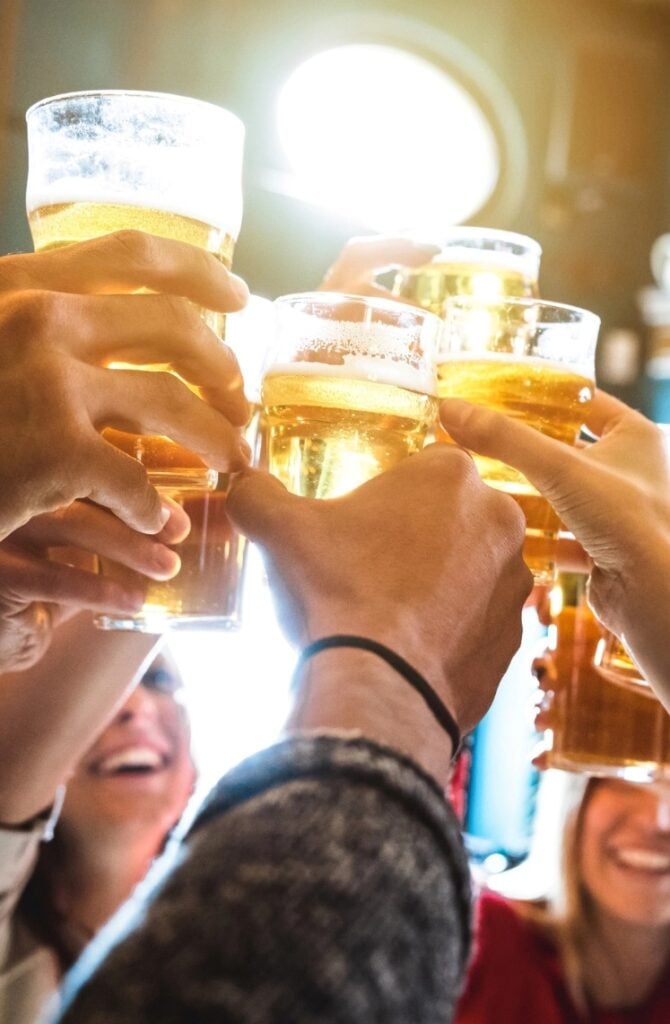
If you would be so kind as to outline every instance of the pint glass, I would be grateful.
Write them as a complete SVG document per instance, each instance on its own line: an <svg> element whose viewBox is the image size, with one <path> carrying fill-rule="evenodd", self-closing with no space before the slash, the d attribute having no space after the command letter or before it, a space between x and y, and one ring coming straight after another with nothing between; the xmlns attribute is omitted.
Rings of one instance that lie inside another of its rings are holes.
<svg viewBox="0 0 670 1024"><path fill-rule="evenodd" d="M442 326L434 314L395 302L333 293L306 293L282 297L276 301L276 340L267 361L261 389L266 450L269 468L291 492L313 498L331 498L342 495L422 448L436 413L435 345Z"/></svg>
<svg viewBox="0 0 670 1024"><path fill-rule="evenodd" d="M486 299L517 296L535 298L538 294L538 279L541 251L540 245L533 239L517 233L477 227L457 227L451 229L436 242L441 250L429 263L417 268L402 268L397 272L392 287L393 293L403 300L427 309L440 316L444 316L446 299L453 295L470 295Z"/></svg>
<svg viewBox="0 0 670 1024"><path fill-rule="evenodd" d="M670 717L648 687L626 687L603 676L594 665L594 654L604 631L589 608L586 599L586 574L560 573L551 594L549 638L550 670L541 683L545 691L542 710L547 727L544 736L548 766L624 778L634 781L644 781L670 777Z"/></svg>
<svg viewBox="0 0 670 1024"><path fill-rule="evenodd" d="M596 340L600 321L594 313L575 307L531 299L486 300L475 297L454 296L446 300L446 324L438 360L438 394L440 398L460 398L489 407L523 421L540 432L571 445L575 444L594 388ZM496 460L475 454L474 458L482 478L492 486L512 495L523 509L527 522L524 556L538 584L551 584L554 578L556 545L560 524L557 514L520 472ZM437 440L449 440L448 436L438 428Z"/></svg>
<svg viewBox="0 0 670 1024"><path fill-rule="evenodd" d="M229 268L241 220L241 169L244 129L238 118L227 110L202 101L159 93L107 91L69 94L46 99L31 107L27 114L29 154L27 213L36 252L43 251L124 229L134 229L188 243L211 252ZM198 457L163 437L135 435L107 429L105 437L144 464L154 485L172 489L212 489L217 477ZM203 310L202 316L217 334L223 335L223 315ZM162 365L144 369L166 369Z"/></svg>

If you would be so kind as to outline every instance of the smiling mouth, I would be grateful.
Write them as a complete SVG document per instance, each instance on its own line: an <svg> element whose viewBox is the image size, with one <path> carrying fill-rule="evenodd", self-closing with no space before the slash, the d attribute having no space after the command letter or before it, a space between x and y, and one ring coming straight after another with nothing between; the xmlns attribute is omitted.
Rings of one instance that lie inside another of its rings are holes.
<svg viewBox="0 0 670 1024"><path fill-rule="evenodd" d="M92 766L91 771L98 776L110 777L147 775L163 770L168 767L169 760L167 756L151 748L142 746L134 746L110 755L101 759Z"/></svg>
<svg viewBox="0 0 670 1024"><path fill-rule="evenodd" d="M613 851L613 857L620 866L649 874L663 875L670 872L670 855L662 852L643 848L626 848Z"/></svg>

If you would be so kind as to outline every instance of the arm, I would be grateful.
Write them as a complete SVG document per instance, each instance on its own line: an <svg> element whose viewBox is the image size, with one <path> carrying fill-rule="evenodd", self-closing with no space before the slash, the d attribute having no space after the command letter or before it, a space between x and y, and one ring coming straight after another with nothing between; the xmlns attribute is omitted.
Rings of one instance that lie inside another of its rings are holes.
<svg viewBox="0 0 670 1024"><path fill-rule="evenodd" d="M588 598L598 616L607 627L625 640L642 672L666 707L670 708L670 656L666 639L670 610L670 464L661 431L645 417L604 393L599 391L588 413L587 427L601 439L582 448L572 448L493 411L458 400L442 402L441 420L455 441L468 448L514 465L546 496L593 561Z"/></svg>
<svg viewBox="0 0 670 1024"><path fill-rule="evenodd" d="M7 825L22 823L41 812L52 803L56 790L122 702L154 651L159 638L142 634L97 631L85 613L71 619L56 630L51 647L41 661L25 672L0 676L0 823Z"/></svg>
<svg viewBox="0 0 670 1024"><path fill-rule="evenodd" d="M368 652L340 649L318 653L302 670L296 707L287 726L290 739L240 766L223 779L199 816L181 863L165 884L100 939L75 976L64 1024L121 1024L157 1019L187 1022L204 1015L236 1022L391 1024L450 1019L468 951L468 873L455 818L442 795L452 747L420 697L391 669ZM291 495L273 478L253 470L240 476L230 496L230 515L263 549L286 633L301 645L334 633L358 633L395 648L426 677L465 731L482 716L520 639L520 610L530 589L530 576L521 559L523 520L513 500L484 486L464 453L434 445L340 500L311 502Z"/></svg>
<svg viewBox="0 0 670 1024"><path fill-rule="evenodd" d="M222 781L203 811L183 861L152 904L142 925L133 910L94 941L70 979L69 996L111 944L131 932L110 954L92 984L84 988L62 1019L63 1024L122 1024L164 1020L187 1023L200 1018L240 1022L390 1024L450 1019L468 951L469 913L468 870L455 818L434 784L412 762L366 741L314 737L288 741L241 765Z"/></svg>

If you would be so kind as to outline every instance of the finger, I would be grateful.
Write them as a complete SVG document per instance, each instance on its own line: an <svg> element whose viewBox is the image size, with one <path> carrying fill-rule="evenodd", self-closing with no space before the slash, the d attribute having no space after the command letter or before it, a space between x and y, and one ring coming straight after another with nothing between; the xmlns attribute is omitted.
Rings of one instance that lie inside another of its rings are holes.
<svg viewBox="0 0 670 1024"><path fill-rule="evenodd" d="M549 756L549 752L541 748L538 753L532 756L531 763L538 771L542 771L546 770L550 767Z"/></svg>
<svg viewBox="0 0 670 1024"><path fill-rule="evenodd" d="M76 316L75 324L80 328L68 335L68 350L74 355L88 362L104 363L121 362L143 365L157 364L171 368L192 385L200 388L207 401L225 414L235 426L243 426L248 421L249 409L244 395L242 375L235 355L206 325L193 304L168 295L80 297L72 308Z"/></svg>
<svg viewBox="0 0 670 1024"><path fill-rule="evenodd" d="M101 508L82 502L75 502L70 506L57 512L35 517L26 527L12 535L12 541L20 540L45 547L69 546L117 561L154 579L163 580L172 578L179 571L180 563L177 554L164 544L131 529L115 516ZM183 518L186 514L179 510ZM167 530L164 526L161 535Z"/></svg>
<svg viewBox="0 0 670 1024"><path fill-rule="evenodd" d="M370 236L351 239L324 278L320 288L326 290L338 290L352 281L372 280L374 276L394 267L405 266L413 267L423 265L439 252L439 247L433 244L418 242L409 238L380 236Z"/></svg>
<svg viewBox="0 0 670 1024"><path fill-rule="evenodd" d="M277 478L262 470L248 468L233 478L227 501L227 510L234 525L249 538L260 543L271 542L288 536L292 529L296 510L302 506L303 510L310 503L305 499L290 494Z"/></svg>
<svg viewBox="0 0 670 1024"><path fill-rule="evenodd" d="M553 495L562 493L566 485L577 485L586 471L576 450L564 443L542 434L536 429L496 411L458 399L446 399L441 402L439 412L442 425L456 442L482 455L498 459L521 471L533 485L551 500Z"/></svg>
<svg viewBox="0 0 670 1024"><path fill-rule="evenodd" d="M107 370L90 367L90 385L87 391L87 406L91 420L97 429L111 427L138 434L163 435L200 457L208 467L225 472L239 470L247 466L249 449L237 429L233 427L224 415L194 395L183 382L172 374L125 370Z"/></svg>
<svg viewBox="0 0 670 1024"><path fill-rule="evenodd" d="M182 506L174 499L162 493L161 498L163 513L168 512L168 517L164 526L160 533L155 535L155 539L165 544L177 544L182 542L189 534L191 527L190 518Z"/></svg>
<svg viewBox="0 0 670 1024"><path fill-rule="evenodd" d="M632 415L645 419L621 401L601 390L596 388L592 401L585 412L585 425L588 430L597 437L601 436L609 432L623 420Z"/></svg>
<svg viewBox="0 0 670 1024"><path fill-rule="evenodd" d="M88 443L82 442L79 453L80 464L83 468L78 497L87 499L109 510L128 526L142 534L159 534L166 524L167 518L158 493L149 480L145 470L138 461L115 448L95 434Z"/></svg>
<svg viewBox="0 0 670 1024"><path fill-rule="evenodd" d="M215 255L183 242L162 238L133 230L122 230L111 234L43 253L8 256L0 260L0 288L36 288L62 292L108 294L134 291L141 288L185 297L208 309L223 312L232 312L243 308L248 300L248 289L243 280L231 273Z"/></svg>
<svg viewBox="0 0 670 1024"><path fill-rule="evenodd" d="M586 573L591 571L593 564L592 560L587 554L581 544L573 538L563 537L559 537L556 552L556 564L559 571L569 572Z"/></svg>
<svg viewBox="0 0 670 1024"><path fill-rule="evenodd" d="M0 576L3 593L10 592L12 604L23 605L36 601L84 607L96 611L111 611L136 614L141 609L144 599L144 592L136 586L123 587L115 581L56 562L15 551L11 546L5 546L0 557Z"/></svg>

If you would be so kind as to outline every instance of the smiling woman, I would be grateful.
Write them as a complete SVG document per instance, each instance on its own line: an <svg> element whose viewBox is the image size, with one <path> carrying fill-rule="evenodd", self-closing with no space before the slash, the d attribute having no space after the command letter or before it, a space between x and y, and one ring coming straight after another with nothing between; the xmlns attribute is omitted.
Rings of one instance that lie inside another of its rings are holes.
<svg viewBox="0 0 670 1024"><path fill-rule="evenodd" d="M0 1020L29 1024L41 1018L45 1001L53 994L62 972L74 962L84 946L129 895L162 850L184 810L195 785L196 771L191 754L189 722L180 699L181 678L175 661L165 649L146 667L139 684L128 694L128 684L155 641L115 635L112 642L86 622L74 621L64 644L58 636L45 659L52 692L76 690L81 678L89 691L101 692L107 703L106 720L114 703L118 706L111 720L69 771L60 815L46 812L15 824L0 824ZM46 737L37 746L40 757L32 774L42 775L45 789L64 779L62 751L50 750ZM64 729L72 750L77 735L85 732L77 713L85 701L83 692L68 714ZM77 649L82 642L99 649L99 657L82 658ZM28 693L38 669L15 678ZM12 805L5 800L2 807L31 807L33 796L25 794ZM14 676L3 676L4 694L11 691ZM11 713L11 701L4 700L3 711ZM113 690L126 695L120 706ZM49 694L41 689L42 703L48 704ZM28 746L36 740L26 733Z"/></svg>
<svg viewBox="0 0 670 1024"><path fill-rule="evenodd" d="M562 850L543 850L544 868L552 853L558 870L554 879L545 879L544 899L510 899L491 892L482 893L478 909L478 946L455 1019L457 1024L476 1024L493 1019L523 1020L525 1024L571 1024L576 1020L597 1024L662 1024L670 1019L670 785L662 783L640 785L613 779L588 778L567 775L562 812L554 807L556 825L563 825ZM532 874L522 867L496 881L498 892L512 891L514 876Z"/></svg>

